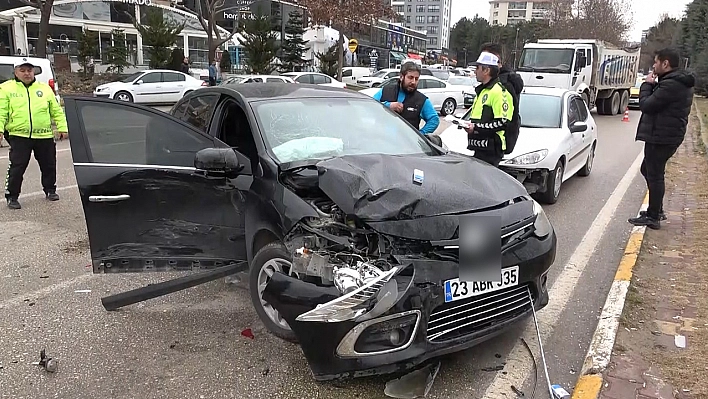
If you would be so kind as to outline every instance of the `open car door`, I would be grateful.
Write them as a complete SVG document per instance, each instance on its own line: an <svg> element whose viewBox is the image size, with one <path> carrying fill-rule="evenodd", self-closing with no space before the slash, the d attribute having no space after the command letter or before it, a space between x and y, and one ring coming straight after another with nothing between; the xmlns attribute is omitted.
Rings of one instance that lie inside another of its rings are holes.
<svg viewBox="0 0 708 399"><path fill-rule="evenodd" d="M252 181L249 162L240 162L245 167L237 176L209 172L195 168L195 156L201 149L224 148L224 144L164 112L139 105L106 99L67 97L65 104L74 167L87 226L94 273L165 271L205 269L245 263L246 258L243 211L246 195Z"/></svg>

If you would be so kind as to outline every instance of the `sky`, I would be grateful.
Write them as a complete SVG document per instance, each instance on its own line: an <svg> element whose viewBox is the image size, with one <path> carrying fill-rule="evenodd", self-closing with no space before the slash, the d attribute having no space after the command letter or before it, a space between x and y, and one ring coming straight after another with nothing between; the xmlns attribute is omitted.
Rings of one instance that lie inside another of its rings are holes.
<svg viewBox="0 0 708 399"><path fill-rule="evenodd" d="M632 11L634 24L631 29L629 41L641 41L641 31L647 29L656 23L662 14L667 13L671 17L680 18L685 10L686 5L693 0L629 0ZM463 17L472 18L477 14L484 19L489 19L489 4L488 0L452 0L452 18L453 24Z"/></svg>

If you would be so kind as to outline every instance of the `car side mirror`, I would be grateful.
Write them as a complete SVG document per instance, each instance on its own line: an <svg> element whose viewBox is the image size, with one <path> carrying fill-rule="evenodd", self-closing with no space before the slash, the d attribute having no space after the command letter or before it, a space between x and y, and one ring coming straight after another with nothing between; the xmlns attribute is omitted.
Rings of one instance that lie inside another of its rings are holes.
<svg viewBox="0 0 708 399"><path fill-rule="evenodd" d="M205 171L211 174L218 174L222 173L230 175L238 174L245 166L240 163L237 153L231 148L206 148L197 152L195 156L194 165L196 169Z"/></svg>
<svg viewBox="0 0 708 399"><path fill-rule="evenodd" d="M145 82L143 80L139 80L134 83L136 85L141 85Z"/></svg>
<svg viewBox="0 0 708 399"><path fill-rule="evenodd" d="M570 129L571 133L575 133L584 132L588 129L588 125L584 122L580 121L577 121L570 126Z"/></svg>

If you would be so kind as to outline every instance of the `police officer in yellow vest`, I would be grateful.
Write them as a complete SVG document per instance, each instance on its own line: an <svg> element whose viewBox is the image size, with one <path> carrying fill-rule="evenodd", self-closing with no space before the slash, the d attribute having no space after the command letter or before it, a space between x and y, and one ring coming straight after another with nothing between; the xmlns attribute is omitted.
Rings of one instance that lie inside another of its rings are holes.
<svg viewBox="0 0 708 399"><path fill-rule="evenodd" d="M26 58L17 57L14 70L15 78L0 84L0 131L4 131L6 139L10 145L8 170L5 185L5 194L8 206L12 209L20 209L21 205L18 201L24 174L33 152L41 171L41 181L47 200L56 201L60 199L56 192L56 147L52 125L53 120L61 137L67 134L67 123L63 109L57 101L53 90L50 86L35 79L35 66Z"/></svg>
<svg viewBox="0 0 708 399"><path fill-rule="evenodd" d="M512 118L514 109L512 95L504 87L499 79L499 60L496 55L486 52L482 52L477 60L475 73L477 80L481 83L475 89L477 95L473 103L470 115L471 126L466 129L468 136L468 149L474 151L474 157L484 161L497 168L504 155L506 144L504 132Z"/></svg>

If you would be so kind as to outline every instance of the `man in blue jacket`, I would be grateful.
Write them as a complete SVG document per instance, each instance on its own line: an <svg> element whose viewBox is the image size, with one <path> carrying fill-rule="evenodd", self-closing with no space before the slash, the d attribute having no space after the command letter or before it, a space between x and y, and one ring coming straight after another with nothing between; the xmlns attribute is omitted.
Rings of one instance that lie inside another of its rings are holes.
<svg viewBox="0 0 708 399"><path fill-rule="evenodd" d="M385 86L377 93L372 97L399 114L408 122L422 133L428 135L434 132L437 128L439 124L439 117L430 100L423 94L417 90L418 83L421 72L420 66L412 62L407 62L401 66L401 73L398 83ZM420 128L421 119L426 122L424 126Z"/></svg>

